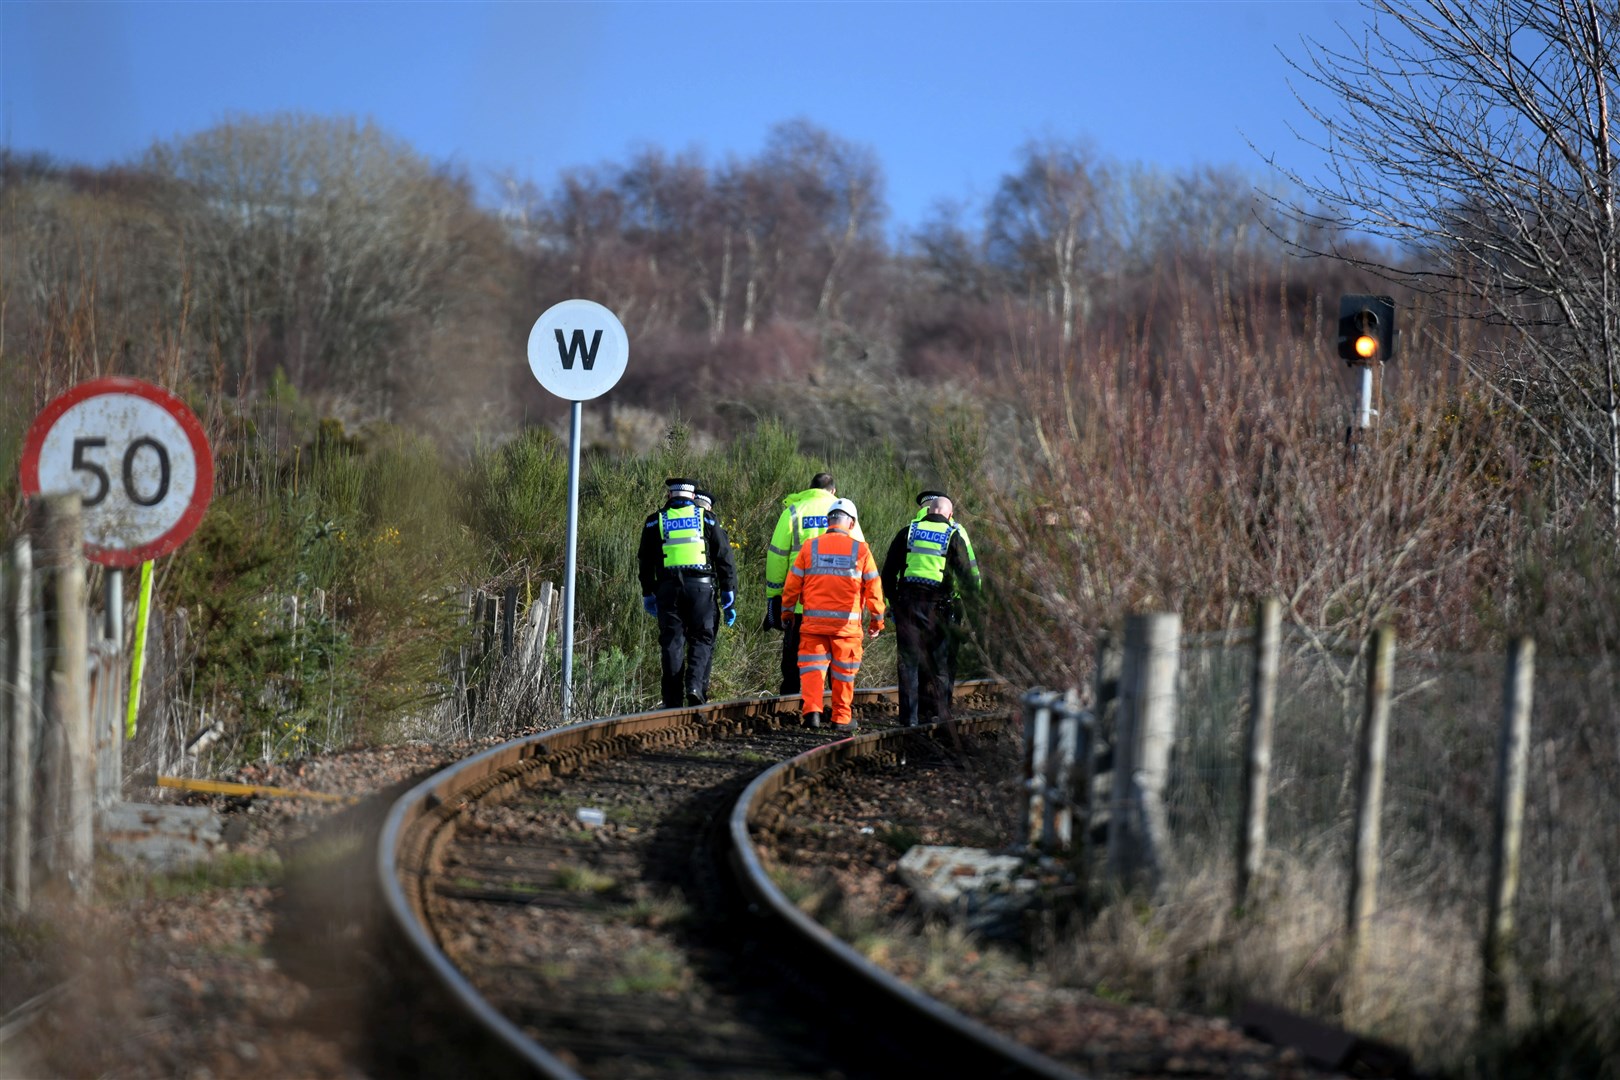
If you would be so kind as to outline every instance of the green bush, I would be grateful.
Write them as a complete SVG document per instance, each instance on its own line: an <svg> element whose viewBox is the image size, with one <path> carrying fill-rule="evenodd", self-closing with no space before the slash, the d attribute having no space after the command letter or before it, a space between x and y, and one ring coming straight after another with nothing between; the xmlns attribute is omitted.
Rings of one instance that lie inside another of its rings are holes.
<svg viewBox="0 0 1620 1080"><path fill-rule="evenodd" d="M295 757L316 747L384 737L392 721L444 693L444 653L459 631L458 587L470 577L471 546L458 514L458 478L427 441L384 427L350 440L335 423L320 424L307 442L299 438L295 413L281 409L241 423L220 448L221 487L195 536L177 552L163 580L162 603L189 611L196 654L194 692L229 728L242 754Z"/></svg>
<svg viewBox="0 0 1620 1080"><path fill-rule="evenodd" d="M567 448L549 433L535 429L456 464L420 438L383 426L352 435L334 421L317 420L283 387L266 410L238 420L220 451L221 490L193 539L174 556L160 590L163 603L190 611L196 652L194 694L232 730L237 756L294 757L322 746L388 739L396 723L443 701L451 686L449 659L474 640L463 608L466 589L517 585L526 600L542 580L563 586L566 545ZM636 555L645 517L662 504L666 476L691 475L708 485L732 542L739 575L737 626L718 637L712 681L716 699L771 692L777 683L781 637L757 630L764 611L765 552L785 494L803 489L820 470L834 473L841 493L857 501L874 555L880 562L893 535L912 515L920 480L903 468L891 446L870 445L820 459L803 454L793 433L772 420L732 444L701 449L677 420L655 452L635 457L593 452L582 460L574 644L575 716L605 715L647 708L657 702L660 666L656 623L642 612ZM894 682L893 632L868 645L863 685ZM547 671L560 670L560 642L552 637ZM470 673L476 683L495 676L487 662Z"/></svg>

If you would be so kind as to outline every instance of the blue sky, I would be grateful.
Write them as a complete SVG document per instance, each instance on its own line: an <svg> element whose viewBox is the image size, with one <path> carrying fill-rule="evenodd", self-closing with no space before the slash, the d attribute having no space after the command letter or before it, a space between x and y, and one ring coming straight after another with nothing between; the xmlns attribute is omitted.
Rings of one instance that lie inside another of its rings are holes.
<svg viewBox="0 0 1620 1080"><path fill-rule="evenodd" d="M1177 169L1213 164L1269 175L1249 143L1310 175L1320 170L1315 154L1288 130L1310 130L1278 50L1302 58L1302 36L1329 41L1368 18L1355 0L1242 0L1012 3L189 3L0 0L0 134L15 151L41 151L63 161L98 165L133 158L153 142L191 133L231 116L284 110L369 116L431 158L457 164L483 183L504 170L548 186L563 168L624 160L638 144L700 151L711 161L758 153L772 124L799 116L874 150L883 166L896 229L918 224L938 199L973 204L989 196L1031 138L1086 139L1105 158Z"/></svg>

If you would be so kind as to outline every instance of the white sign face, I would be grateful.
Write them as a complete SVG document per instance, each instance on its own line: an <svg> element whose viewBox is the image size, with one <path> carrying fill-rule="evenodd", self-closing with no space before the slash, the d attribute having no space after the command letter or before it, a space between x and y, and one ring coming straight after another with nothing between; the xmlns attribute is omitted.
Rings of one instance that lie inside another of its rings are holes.
<svg viewBox="0 0 1620 1080"><path fill-rule="evenodd" d="M531 369L539 382L550 393L569 401L591 400L610 390L619 380L626 369L628 357L628 337L622 325L612 311L592 300L570 299L559 303L546 310L535 323L528 338L527 355Z"/></svg>
<svg viewBox="0 0 1620 1080"><path fill-rule="evenodd" d="M133 379L107 378L83 384L52 402L29 431L23 459L23 488L31 494L78 493L82 499L85 548L91 559L115 566L134 565L174 549L195 527L211 497L213 476L211 452L196 416L168 392Z"/></svg>

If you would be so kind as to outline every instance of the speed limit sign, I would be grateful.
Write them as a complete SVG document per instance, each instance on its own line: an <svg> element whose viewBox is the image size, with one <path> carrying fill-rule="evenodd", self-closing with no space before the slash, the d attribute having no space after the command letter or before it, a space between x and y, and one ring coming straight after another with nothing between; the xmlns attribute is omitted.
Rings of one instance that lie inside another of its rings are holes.
<svg viewBox="0 0 1620 1080"><path fill-rule="evenodd" d="M195 413L169 390L129 377L104 377L77 385L48 404L35 419L26 435L21 465L21 487L29 495L79 492L83 500L86 557L111 567L132 567L172 551L193 533L211 499L214 465L206 435Z"/></svg>

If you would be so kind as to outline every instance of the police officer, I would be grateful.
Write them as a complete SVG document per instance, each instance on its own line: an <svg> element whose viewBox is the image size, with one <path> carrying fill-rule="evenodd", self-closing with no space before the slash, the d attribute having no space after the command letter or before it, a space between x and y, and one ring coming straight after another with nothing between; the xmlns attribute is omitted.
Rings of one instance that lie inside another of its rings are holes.
<svg viewBox="0 0 1620 1080"><path fill-rule="evenodd" d="M736 575L729 538L711 513L706 513L695 503L696 483L683 477L666 480L667 496L664 506L645 520L638 553L639 573L645 611L658 619L662 666L662 705L668 708L705 703L719 614L734 610Z"/></svg>
<svg viewBox="0 0 1620 1080"><path fill-rule="evenodd" d="M965 578L956 580L949 607L949 622L952 628L947 635L949 643L947 651L951 683L954 684L958 651L963 636L958 627L964 617L964 602L960 591L964 584L971 590L976 592L982 583L973 543L967 526L955 515L953 506L952 513L948 515L957 536L963 543L969 571ZM924 490L917 495L918 509L913 520L920 521L928 514L938 499L949 499L945 492L934 490Z"/></svg>
<svg viewBox="0 0 1620 1080"><path fill-rule="evenodd" d="M713 510L713 494L702 488L697 488L694 492L694 502L705 515L706 520L713 520L718 529L718 519ZM730 628L735 624L737 617L735 605L725 608L718 607L721 598L716 595L717 617L725 627ZM703 698L706 702L709 697L709 681L706 677L703 687Z"/></svg>
<svg viewBox="0 0 1620 1080"><path fill-rule="evenodd" d="M920 515L897 533L890 545L881 572L885 595L890 599L896 624L900 719L906 726L950 719L954 672L952 624L961 586L977 591L981 580L962 527L954 522L954 504L944 492L926 491L919 495Z"/></svg>
<svg viewBox="0 0 1620 1080"><path fill-rule="evenodd" d="M780 695L799 694L801 687L799 665L799 627L795 620L783 618L782 595L790 567L806 540L820 535L828 529L827 515L836 497L836 486L831 474L822 471L813 477L809 488L786 496L782 501L783 508L766 553L766 587L767 609L761 628L783 630L784 636L780 667ZM850 533L855 539L864 542L865 538L858 522L852 522Z"/></svg>

